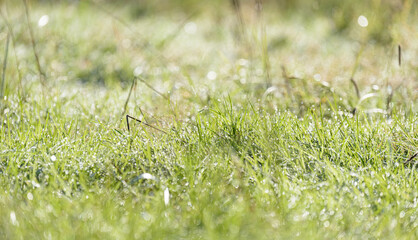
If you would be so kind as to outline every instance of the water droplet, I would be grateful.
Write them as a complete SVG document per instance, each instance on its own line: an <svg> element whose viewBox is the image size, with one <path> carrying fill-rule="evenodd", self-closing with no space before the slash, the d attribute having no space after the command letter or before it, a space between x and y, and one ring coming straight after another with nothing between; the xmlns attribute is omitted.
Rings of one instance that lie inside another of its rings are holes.
<svg viewBox="0 0 418 240"><path fill-rule="evenodd" d="M10 214L10 218L12 225L18 225L18 223L15 212L13 210Z"/></svg>
<svg viewBox="0 0 418 240"><path fill-rule="evenodd" d="M169 204L170 195L169 190L167 187L164 191L164 202L166 206Z"/></svg>
<svg viewBox="0 0 418 240"><path fill-rule="evenodd" d="M38 27L42 28L43 27L48 24L49 20L49 16L48 15L44 15L39 19L38 23Z"/></svg>
<svg viewBox="0 0 418 240"><path fill-rule="evenodd" d="M213 71L209 71L207 74L207 78L210 80L215 80L217 77L217 73Z"/></svg>
<svg viewBox="0 0 418 240"><path fill-rule="evenodd" d="M140 179L155 180L155 177L152 175L148 173L144 173L140 175L139 178Z"/></svg>
<svg viewBox="0 0 418 240"><path fill-rule="evenodd" d="M361 27L365 27L364 28L368 26L368 20L365 16L361 15L358 17L358 23Z"/></svg>
<svg viewBox="0 0 418 240"><path fill-rule="evenodd" d="M29 201L33 200L33 196L32 193L29 192L27 195L28 200L31 200Z"/></svg>

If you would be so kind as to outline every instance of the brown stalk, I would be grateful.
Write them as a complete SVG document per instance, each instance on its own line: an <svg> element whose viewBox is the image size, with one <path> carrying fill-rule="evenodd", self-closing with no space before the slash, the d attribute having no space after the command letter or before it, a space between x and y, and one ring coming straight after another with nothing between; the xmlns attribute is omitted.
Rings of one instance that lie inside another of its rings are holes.
<svg viewBox="0 0 418 240"><path fill-rule="evenodd" d="M350 81L354 86L356 93L356 94L359 100L361 97L360 92L357 84L355 80L353 79L355 78L350 78Z"/></svg>
<svg viewBox="0 0 418 240"><path fill-rule="evenodd" d="M402 50L400 45L398 45L398 62L399 68L401 66L402 60Z"/></svg>
<svg viewBox="0 0 418 240"><path fill-rule="evenodd" d="M417 152L413 155L406 161L404 163L405 166L413 163L412 160L418 156L418 152Z"/></svg>
<svg viewBox="0 0 418 240"><path fill-rule="evenodd" d="M129 118L130 118L140 123L144 124L144 125L159 131L163 133L168 134L167 132L151 125L140 120L136 118L129 115L126 115L127 128L129 132L130 131Z"/></svg>

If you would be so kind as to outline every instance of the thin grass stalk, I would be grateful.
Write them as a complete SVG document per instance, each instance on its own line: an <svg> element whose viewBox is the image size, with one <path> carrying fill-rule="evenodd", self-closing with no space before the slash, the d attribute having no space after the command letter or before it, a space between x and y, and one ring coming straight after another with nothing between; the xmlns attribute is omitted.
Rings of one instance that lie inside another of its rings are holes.
<svg viewBox="0 0 418 240"><path fill-rule="evenodd" d="M138 76L137 79L141 82L143 83L149 88L162 97L168 101L171 102L169 98L170 97L168 97L162 93L157 90L143 79L142 78Z"/></svg>
<svg viewBox="0 0 418 240"><path fill-rule="evenodd" d="M126 115L126 120L128 132L130 131L130 128L129 119L132 119L144 125L154 129L163 133L168 134L167 132L163 130L151 125L136 118L129 115Z"/></svg>
<svg viewBox="0 0 418 240"><path fill-rule="evenodd" d="M360 62L361 56L364 50L365 46L366 45L362 44L360 49L357 55L353 69L351 74L350 81L353 85L355 89L356 95L359 102L361 98L361 94L357 83L354 78L355 74L356 73ZM357 110L357 106L355 106L351 111L352 114L355 115ZM357 104L358 106L358 103Z"/></svg>
<svg viewBox="0 0 418 240"><path fill-rule="evenodd" d="M232 6L233 4L233 9L237 19L238 23L238 33L235 35L238 42L242 45L243 45L244 49L248 50L248 59L250 60L249 73L249 79L252 80L254 76L254 72L252 64L254 57L255 53L254 52L254 45L251 41L247 35L246 26L244 21L244 17L242 12L241 1L239 0L231 0Z"/></svg>
<svg viewBox="0 0 418 240"><path fill-rule="evenodd" d="M355 78L350 78L350 81L353 85L354 86L357 98L359 99L361 98L361 94L360 93L359 88L355 80L353 79Z"/></svg>
<svg viewBox="0 0 418 240"><path fill-rule="evenodd" d="M28 27L30 36L33 53L35 58L38 71L40 80L43 85L45 85L45 80L46 76L42 69L37 51L36 43L32 27L30 23L30 19L29 10L27 4L27 0L22 0L24 4L25 9L25 13Z"/></svg>
<svg viewBox="0 0 418 240"><path fill-rule="evenodd" d="M129 91L128 96L125 102L123 110L122 117L125 115L128 105L132 92L135 87L136 83L136 78L133 78L132 84Z"/></svg>
<svg viewBox="0 0 418 240"><path fill-rule="evenodd" d="M6 44L5 49L5 53L3 63L2 79L0 91L0 99L3 99L4 95L5 77L6 79L5 75L7 66L8 54L9 45L10 39L10 33L8 33L7 36Z"/></svg>
<svg viewBox="0 0 418 240"><path fill-rule="evenodd" d="M392 110L391 103L393 99L394 91L398 89L403 83L403 81L397 88L393 89L391 85L388 82L387 85L387 89L388 95L386 101L386 108L387 116L388 120L390 118L392 114ZM399 69L401 69L402 61L402 50L401 45L398 45L398 65ZM404 79L403 80L404 82Z"/></svg>
<svg viewBox="0 0 418 240"><path fill-rule="evenodd" d="M6 17L3 13L4 12L0 11L0 14L4 21L8 29L8 32L10 35L13 46L13 51L15 59L16 68L18 75L19 80L19 84L20 96L24 97L24 92L22 80L22 74L20 70L20 62L18 56L17 58L16 45L16 41L14 36L13 29L11 25Z"/></svg>
<svg viewBox="0 0 418 240"><path fill-rule="evenodd" d="M398 63L399 67L401 67L402 61L402 52L401 45L398 45Z"/></svg>
<svg viewBox="0 0 418 240"><path fill-rule="evenodd" d="M156 45L159 50L162 51L167 47L169 43L170 43L179 35L181 31L188 22L196 15L197 15L197 12L194 12L188 16L179 24L175 30L161 41Z"/></svg>
<svg viewBox="0 0 418 240"><path fill-rule="evenodd" d="M245 38L245 30L243 18L241 10L241 7L240 0L232 0L232 4L234 9L234 11L237 17L239 28L240 36L241 38Z"/></svg>
<svg viewBox="0 0 418 240"><path fill-rule="evenodd" d="M272 86L272 83L270 75L270 60L268 52L267 39L267 35L266 26L264 25L263 18L262 14L263 6L262 0L255 0L256 10L257 17L260 24L260 40L262 47L262 58L263 66L265 73L266 82L268 87Z"/></svg>

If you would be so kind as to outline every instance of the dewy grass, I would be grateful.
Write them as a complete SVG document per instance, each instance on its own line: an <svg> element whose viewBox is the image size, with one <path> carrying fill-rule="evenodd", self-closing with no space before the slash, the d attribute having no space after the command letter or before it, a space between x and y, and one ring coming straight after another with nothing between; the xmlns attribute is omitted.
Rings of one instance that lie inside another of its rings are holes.
<svg viewBox="0 0 418 240"><path fill-rule="evenodd" d="M42 236L46 233L54 237L84 238L88 237L109 238L127 238L148 236L152 238L198 236L214 238L253 237L268 239L272 236L296 236L314 238L334 238L339 236L378 237L414 236L416 190L415 185L416 169L403 167L408 139L416 139L416 117L395 119L389 124L385 118L352 117L336 114L325 120L312 111L303 120L288 112L267 113L261 110L240 109L221 102L210 112L199 114L194 126L185 125L166 134L139 131L130 138L124 130L117 132L106 122L91 123L86 117L67 122L65 113L45 115L34 122L18 123L12 119L6 120L6 126L19 125L20 132L30 132L29 136L6 128L2 133L3 144L2 181L2 213L1 223L3 236L27 238L32 235ZM167 187L170 191L170 205L165 206L162 193ZM138 178L147 172L156 178ZM88 128L80 128L85 124L93 124ZM11 221L10 214L14 214L16 221ZM416 146L416 141L408 143Z"/></svg>
<svg viewBox="0 0 418 240"><path fill-rule="evenodd" d="M26 26L25 16L17 2L7 1L7 17L14 34L12 48L18 59L9 59L5 97L0 108L0 239L329 239L416 239L418 235L418 202L417 175L418 127L416 54L418 49L411 38L417 18L411 13L409 23L395 21L397 36L403 47L401 67L395 50L399 43L387 44L364 38L365 29L347 26L346 33L334 28L334 20L315 15L309 20L298 18L299 10L292 8L293 18L270 5L263 4L263 24L267 30L260 41L259 35L248 36L254 53L249 54L244 44L236 44L232 29L236 20L233 7L218 2L220 11L199 13L181 28L158 55L142 47L144 42L158 44L172 34L187 13L152 8L152 2L146 2L150 12L164 11L159 15L130 16L131 8L103 4L103 8L113 11L99 11L92 5L77 3L31 4L30 24L47 14L50 20L46 26L35 28L39 61L49 78L45 86L40 83ZM240 10L248 33L260 26L252 18L253 8L241 1ZM122 112L133 116L147 125L132 121L128 130ZM266 87L265 67L267 55L271 85ZM349 75L357 63L354 90ZM364 51L356 63L356 54L360 46L360 36ZM1 46L5 45L6 35L0 33ZM19 93L23 85L26 95L23 100ZM107 12L123 20L123 24L109 16ZM137 77L147 84L131 82ZM388 92L389 85L396 86L396 91ZM22 73L22 85L18 80L18 72ZM139 40L133 32L143 34ZM125 29L127 23L134 29Z"/></svg>

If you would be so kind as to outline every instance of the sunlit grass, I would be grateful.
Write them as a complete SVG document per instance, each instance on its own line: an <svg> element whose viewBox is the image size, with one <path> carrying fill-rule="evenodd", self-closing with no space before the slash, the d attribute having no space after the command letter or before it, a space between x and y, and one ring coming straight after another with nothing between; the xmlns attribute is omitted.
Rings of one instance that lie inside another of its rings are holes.
<svg viewBox="0 0 418 240"><path fill-rule="evenodd" d="M46 75L45 83L41 82L22 7L18 2L7 1L1 4L3 20L0 24L1 60L4 56L8 29L14 31L8 49L3 98L0 104L0 239L87 239L91 238L106 239L358 239L414 239L418 236L416 169L412 157L418 150L417 63L418 48L414 40L418 38L416 9L414 3L405 2L400 11L395 5L377 15L372 10L364 11L367 4L375 8L375 1L354 7L342 4L332 11L335 1L324 1L322 8L303 1L284 1L285 10L273 5L264 6L262 16L255 11L252 4L242 3L243 31L232 6L218 1L207 3L173 1L171 7L159 7L151 2L141 5L118 4L56 3L30 4L29 8L39 62ZM125 114L133 116L148 124L131 121L129 132L126 125ZM377 21L389 16L393 21L387 26L377 26ZM401 45L401 66L397 61Z"/></svg>

